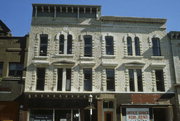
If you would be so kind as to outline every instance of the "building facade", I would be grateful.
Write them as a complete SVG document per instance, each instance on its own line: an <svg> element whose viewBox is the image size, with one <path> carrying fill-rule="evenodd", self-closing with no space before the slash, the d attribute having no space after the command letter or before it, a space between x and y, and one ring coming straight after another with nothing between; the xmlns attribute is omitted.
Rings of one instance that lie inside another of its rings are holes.
<svg viewBox="0 0 180 121"><path fill-rule="evenodd" d="M175 83L174 88L175 86L175 102L174 100L175 105L175 109L176 113L175 112L176 117L175 115L177 121L180 120L180 77L179 73L180 71L180 67L179 63L180 61L179 59L180 55L179 53L180 49L179 51L180 39L180 32L178 31L172 31L168 33L168 35L170 39L171 50L172 56L171 58L173 62L174 71Z"/></svg>
<svg viewBox="0 0 180 121"><path fill-rule="evenodd" d="M0 120L3 121L19 121L19 114L22 102L22 95L24 91L25 68L24 65L26 65L26 58L27 48L26 44L27 36L21 37L16 37L12 36L9 28L1 21L0 22L0 71Z"/></svg>
<svg viewBox="0 0 180 121"><path fill-rule="evenodd" d="M101 16L101 6L86 5L64 5L42 4L33 4L33 13L29 41L26 76L25 87L24 120L31 121L41 120L50 121L86 121L90 120L97 121L126 121L138 119L149 121L174 121L174 112L173 114L175 90L174 88L175 80L173 76L173 63L170 59L171 53L170 41L166 33L166 19L148 18L123 17L105 16ZM92 102L87 100L92 97Z"/></svg>

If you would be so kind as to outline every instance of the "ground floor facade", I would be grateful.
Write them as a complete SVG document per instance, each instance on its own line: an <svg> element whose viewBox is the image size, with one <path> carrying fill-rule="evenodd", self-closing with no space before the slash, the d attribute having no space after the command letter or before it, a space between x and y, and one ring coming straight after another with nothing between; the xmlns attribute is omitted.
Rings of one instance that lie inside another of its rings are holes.
<svg viewBox="0 0 180 121"><path fill-rule="evenodd" d="M170 101L174 94L163 95L161 94L92 94L93 98L92 104L88 100L90 94L26 94L26 100L24 104L24 110L21 118L24 121L174 121L173 106Z"/></svg>

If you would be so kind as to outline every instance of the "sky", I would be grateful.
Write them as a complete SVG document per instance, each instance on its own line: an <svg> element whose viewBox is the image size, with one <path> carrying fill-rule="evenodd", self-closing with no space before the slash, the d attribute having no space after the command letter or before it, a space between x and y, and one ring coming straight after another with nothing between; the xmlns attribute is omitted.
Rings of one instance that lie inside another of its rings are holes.
<svg viewBox="0 0 180 121"><path fill-rule="evenodd" d="M180 31L180 0L0 0L0 18L10 29L14 37L15 36L23 36L29 33L30 31L31 22L32 14L32 3L39 3L60 4L73 4L92 5L101 5L102 16L117 16L136 17L157 18L163 18L167 19L167 32L172 31Z"/></svg>

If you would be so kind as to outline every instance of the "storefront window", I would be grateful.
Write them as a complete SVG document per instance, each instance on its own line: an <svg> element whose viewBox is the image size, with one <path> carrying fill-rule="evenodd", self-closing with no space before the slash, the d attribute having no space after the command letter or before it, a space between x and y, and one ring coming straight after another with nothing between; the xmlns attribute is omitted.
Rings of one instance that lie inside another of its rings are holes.
<svg viewBox="0 0 180 121"><path fill-rule="evenodd" d="M30 117L30 121L53 121L53 111L51 110L31 110Z"/></svg>
<svg viewBox="0 0 180 121"><path fill-rule="evenodd" d="M29 121L79 121L80 119L80 113L78 109L69 109L65 110L53 110L55 111L51 110L31 110L30 114L30 118Z"/></svg>

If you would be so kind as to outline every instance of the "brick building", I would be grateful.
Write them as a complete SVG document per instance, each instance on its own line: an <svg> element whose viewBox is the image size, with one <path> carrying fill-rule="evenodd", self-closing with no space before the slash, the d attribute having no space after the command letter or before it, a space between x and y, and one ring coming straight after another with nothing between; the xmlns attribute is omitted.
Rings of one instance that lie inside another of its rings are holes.
<svg viewBox="0 0 180 121"><path fill-rule="evenodd" d="M25 88L24 118L28 121L44 120L47 121L86 121L90 120L97 121L123 121L138 118L143 120L152 121L173 121L175 118L173 111L175 91L174 87L175 81L173 74L173 62L171 59L171 48L170 41L166 32L166 19L150 18L123 17L107 16L101 16L101 7L92 5L69 5L47 4L33 4L33 13L30 33L29 38L29 44ZM92 102L89 100L92 96Z"/></svg>
<svg viewBox="0 0 180 121"><path fill-rule="evenodd" d="M7 120L10 121L19 121L19 114L22 101L22 95L24 91L24 78L25 74L23 70L24 70L24 65L26 65L26 54L27 50L26 45L27 36L21 37L16 37L12 36L9 28L0 20L0 69L0 120L3 121Z"/></svg>

